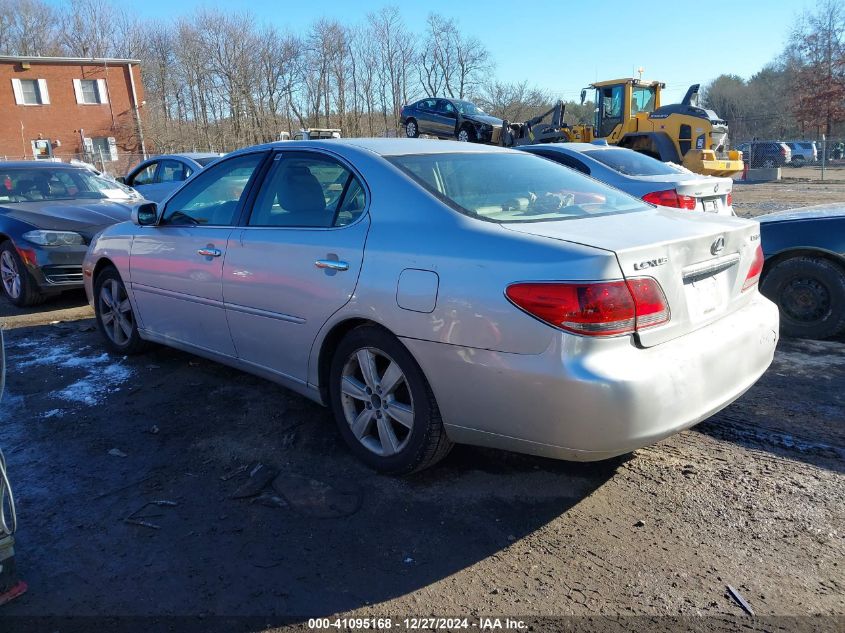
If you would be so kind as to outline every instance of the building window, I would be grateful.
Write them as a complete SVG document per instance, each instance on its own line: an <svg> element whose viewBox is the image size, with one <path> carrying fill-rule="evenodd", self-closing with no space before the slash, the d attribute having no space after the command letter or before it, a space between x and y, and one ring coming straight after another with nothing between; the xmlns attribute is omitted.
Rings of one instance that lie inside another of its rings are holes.
<svg viewBox="0 0 845 633"><path fill-rule="evenodd" d="M49 97L47 89L46 81L42 79L21 79L13 78L12 83L15 100L18 105L42 105L49 104Z"/></svg>
<svg viewBox="0 0 845 633"><path fill-rule="evenodd" d="M105 80L75 79L73 81L77 103L86 105L91 104L104 104L108 103L107 90Z"/></svg>
<svg viewBox="0 0 845 633"><path fill-rule="evenodd" d="M99 162L113 162L118 160L116 144L114 137L96 137L91 139L91 149L94 161Z"/></svg>

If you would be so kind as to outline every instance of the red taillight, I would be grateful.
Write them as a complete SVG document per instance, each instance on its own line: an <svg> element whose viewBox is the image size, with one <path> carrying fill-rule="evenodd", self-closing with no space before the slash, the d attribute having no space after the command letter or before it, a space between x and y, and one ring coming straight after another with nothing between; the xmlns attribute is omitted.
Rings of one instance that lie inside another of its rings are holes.
<svg viewBox="0 0 845 633"><path fill-rule="evenodd" d="M526 283L513 284L507 288L506 295L514 304L528 313L556 327L580 334L595 336L606 336L630 333L637 330L662 324L669 320L669 309L660 286L654 279L644 277L623 281L593 282Z"/></svg>
<svg viewBox="0 0 845 633"><path fill-rule="evenodd" d="M762 246L758 244L753 260L742 288L743 292L757 285L764 265L764 256Z"/></svg>
<svg viewBox="0 0 845 633"><path fill-rule="evenodd" d="M684 209L689 210L694 210L696 206L696 200L694 197L678 194L675 189L653 192L643 196L643 200L654 205Z"/></svg>
<svg viewBox="0 0 845 633"><path fill-rule="evenodd" d="M730 191L727 195L726 202L727 206L732 206L732 194Z"/></svg>
<svg viewBox="0 0 845 633"><path fill-rule="evenodd" d="M780 150L781 155L786 158L787 152L786 148L782 147L781 146Z"/></svg>

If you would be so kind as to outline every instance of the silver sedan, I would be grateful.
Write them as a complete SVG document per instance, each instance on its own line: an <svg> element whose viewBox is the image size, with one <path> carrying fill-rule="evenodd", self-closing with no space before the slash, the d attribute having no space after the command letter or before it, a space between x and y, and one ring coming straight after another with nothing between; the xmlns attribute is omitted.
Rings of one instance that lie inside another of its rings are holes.
<svg viewBox="0 0 845 633"><path fill-rule="evenodd" d="M593 177L600 181L616 187L653 205L725 215L734 215L732 204L732 190L733 182L731 178L706 176L693 173L682 166L664 162L633 150L601 143L557 143L526 146L519 148L542 156Z"/></svg>
<svg viewBox="0 0 845 633"><path fill-rule="evenodd" d="M91 244L84 265L85 287L107 345L120 354L139 352L150 341L182 349L273 380L331 408L342 436L358 456L380 472L405 473L435 464L456 441L564 459L597 460L628 452L691 426L722 409L755 383L771 362L777 339L778 312L756 289L763 262L757 222L657 208L552 162L521 151L446 141L410 139L351 139L269 144L234 152L196 175L159 206L149 203L134 208L133 220L107 228Z"/></svg>

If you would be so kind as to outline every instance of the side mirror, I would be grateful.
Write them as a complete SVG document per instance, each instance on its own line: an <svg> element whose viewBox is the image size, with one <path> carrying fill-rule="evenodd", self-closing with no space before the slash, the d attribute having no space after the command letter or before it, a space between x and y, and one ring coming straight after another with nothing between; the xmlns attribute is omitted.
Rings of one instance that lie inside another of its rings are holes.
<svg viewBox="0 0 845 633"><path fill-rule="evenodd" d="M157 203L145 203L133 208L131 218L136 225L143 226L151 226L157 224L158 214Z"/></svg>
<svg viewBox="0 0 845 633"><path fill-rule="evenodd" d="M123 184L126 184L126 181L124 176L119 176L115 178L116 182Z"/></svg>

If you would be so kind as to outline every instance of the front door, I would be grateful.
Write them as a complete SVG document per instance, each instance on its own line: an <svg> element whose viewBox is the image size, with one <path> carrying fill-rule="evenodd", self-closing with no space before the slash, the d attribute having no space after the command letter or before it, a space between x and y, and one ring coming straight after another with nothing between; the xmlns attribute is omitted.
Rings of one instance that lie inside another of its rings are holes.
<svg viewBox="0 0 845 633"><path fill-rule="evenodd" d="M351 169L329 155L310 151L284 151L278 154L258 194L246 224L231 236L223 273L223 292L228 320L239 358L300 382L307 381L309 352L318 332L330 316L349 301L357 284L369 222L366 208L367 198L364 185Z"/></svg>
<svg viewBox="0 0 845 633"><path fill-rule="evenodd" d="M214 165L168 201L158 225L139 229L131 247L130 280L143 328L171 340L229 356L235 355L223 305L222 272L228 245L250 185L260 164L268 156L266 151L235 156Z"/></svg>

